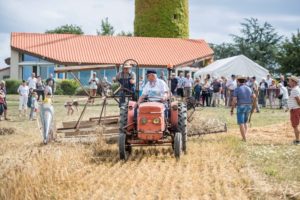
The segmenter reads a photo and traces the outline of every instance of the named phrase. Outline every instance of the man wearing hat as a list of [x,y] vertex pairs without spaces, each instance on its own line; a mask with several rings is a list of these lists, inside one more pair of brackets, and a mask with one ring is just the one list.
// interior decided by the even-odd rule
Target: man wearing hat
[[290,110],[290,119],[293,129],[294,129],[295,139],[293,142],[295,145],[300,145],[299,132],[300,113],[300,89],[298,85],[299,80],[296,76],[292,76],[288,78],[289,80],[289,82],[288,83],[291,88],[291,92],[288,101],[288,106]]
[[125,63],[122,69],[122,71],[117,74],[116,79],[122,86],[125,89],[121,91],[120,98],[119,106],[126,102],[124,101],[126,100],[125,95],[132,95],[134,94],[135,78],[136,77],[135,73],[130,70],[132,66],[128,63]]
[[166,102],[169,98],[169,89],[166,83],[162,80],[158,78],[157,79],[157,75],[156,71],[152,70],[148,70],[146,74],[148,81],[144,87],[142,92],[142,96],[140,96],[138,101],[137,106],[144,101],[145,98],[148,98],[149,101],[154,102],[159,102],[166,103]]
[[232,106],[231,111],[231,115],[233,115],[234,108],[237,107],[237,123],[238,123],[240,127],[240,131],[243,141],[246,141],[247,129],[248,129],[247,124],[248,118],[252,108],[252,102],[255,97],[251,90],[246,84],[246,79],[248,78],[244,77],[241,76],[237,78],[238,86],[234,91],[233,94]]

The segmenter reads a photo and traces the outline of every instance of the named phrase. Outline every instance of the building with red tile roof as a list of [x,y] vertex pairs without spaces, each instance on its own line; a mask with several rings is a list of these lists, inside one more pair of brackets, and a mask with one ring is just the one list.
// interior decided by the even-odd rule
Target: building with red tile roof
[[[213,57],[213,51],[204,40],[199,40],[176,38],[162,38],[140,37],[108,36],[73,35],[74,34],[52,34],[30,33],[11,33],[11,78],[20,79],[26,79],[30,76],[31,72],[35,72],[45,78],[52,72],[55,66],[60,66],[101,64],[114,65],[118,67],[127,59],[131,58],[136,60],[141,67],[154,68],[164,68],[169,64],[179,67],[190,66],[196,62],[205,63],[210,62]],[[99,74],[103,73],[100,69]]]

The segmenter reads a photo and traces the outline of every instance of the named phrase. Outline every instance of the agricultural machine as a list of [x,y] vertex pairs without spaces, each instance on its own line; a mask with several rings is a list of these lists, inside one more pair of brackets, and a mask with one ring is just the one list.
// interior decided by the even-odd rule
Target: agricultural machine
[[[186,152],[187,148],[187,106],[183,103],[179,103],[170,99],[166,102],[150,102],[146,100],[138,106],[136,100],[138,97],[139,85],[137,81],[135,91],[135,97],[122,105],[120,108],[120,117],[119,124],[120,128],[119,133],[119,153],[120,159],[126,160],[131,151],[133,146],[149,146],[168,145],[173,147],[175,158],[180,158],[182,152]],[[135,81],[139,80],[138,70],[139,70],[137,62],[131,59],[124,62],[124,66],[128,61],[135,67],[137,76]],[[169,68],[169,78],[170,76],[171,68]],[[166,108],[167,112],[164,112]]]

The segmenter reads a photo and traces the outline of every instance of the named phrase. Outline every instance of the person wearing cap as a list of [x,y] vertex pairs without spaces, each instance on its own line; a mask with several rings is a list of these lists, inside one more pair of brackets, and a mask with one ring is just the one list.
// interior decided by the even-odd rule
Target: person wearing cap
[[226,84],[226,86],[229,92],[228,99],[227,101],[229,108],[232,104],[233,95],[235,88],[236,90],[237,84],[236,77],[233,73],[231,76],[231,79],[228,80]]
[[[94,72],[93,71],[92,76],[89,80],[89,84],[90,94],[92,97],[95,97],[96,95],[99,82],[99,80],[96,76],[96,72]],[[94,98],[92,98],[90,101],[90,103],[94,104]]]
[[289,96],[288,95],[288,91],[286,87],[285,87],[283,83],[279,83],[278,86],[280,90],[280,94],[279,94],[281,97],[280,101],[281,105],[281,109],[282,107],[286,112],[288,108],[288,104],[287,104]]
[[[145,99],[146,98],[151,102],[161,102],[165,104],[165,107],[167,107],[167,105],[166,103],[169,98],[169,89],[166,83],[162,80],[157,77],[157,75],[156,71],[152,70],[148,70],[146,74],[148,81],[145,85],[142,92],[142,95],[140,96],[136,106],[139,106]],[[165,110],[165,114],[167,117],[166,108]]]
[[177,88],[178,84],[178,80],[175,74],[176,73],[172,73],[171,78],[171,91],[172,95],[176,95]]
[[251,112],[252,106],[252,102],[255,97],[255,95],[251,90],[246,84],[246,77],[237,77],[238,86],[234,91],[231,111],[231,115],[233,115],[234,108],[236,107],[237,109],[237,122],[240,128],[240,131],[243,141],[246,141],[247,129],[248,129],[247,124],[250,112]]
[[288,106],[290,110],[290,119],[293,129],[294,129],[295,139],[293,142],[295,145],[300,145],[299,133],[300,113],[300,89],[298,85],[299,80],[296,76],[292,76],[288,78],[289,80],[289,82],[288,83],[291,89],[290,95],[288,101]]
[[122,69],[122,71],[117,74],[116,79],[121,85],[124,89],[125,90],[122,90],[120,95],[119,106],[121,106],[126,100],[125,95],[133,95],[134,91],[135,81],[136,76],[135,73],[130,70],[132,66],[128,63],[125,63]]

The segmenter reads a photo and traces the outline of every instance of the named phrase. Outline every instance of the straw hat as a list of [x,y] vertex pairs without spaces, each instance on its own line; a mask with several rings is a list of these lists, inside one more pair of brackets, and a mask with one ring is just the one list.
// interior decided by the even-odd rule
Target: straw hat
[[240,80],[247,80],[247,77],[245,76],[240,75],[242,76],[237,76],[237,78],[235,79]]
[[289,77],[287,78],[294,81],[297,83],[299,82],[299,81],[298,77],[294,76]]
[[123,67],[126,68],[131,68],[132,67],[129,63],[125,63]]

